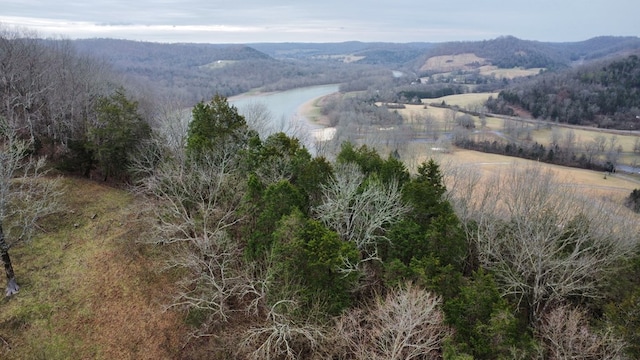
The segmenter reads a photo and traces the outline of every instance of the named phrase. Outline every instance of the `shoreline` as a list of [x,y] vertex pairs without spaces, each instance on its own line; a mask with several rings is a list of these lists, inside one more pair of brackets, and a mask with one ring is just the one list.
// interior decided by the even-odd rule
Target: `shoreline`
[[332,94],[328,94],[311,99],[303,104],[297,109],[299,115],[306,119],[309,124],[316,127],[322,128],[326,128],[330,127],[326,118],[320,114],[316,114],[315,111],[320,109],[320,106],[318,106],[318,101],[327,96],[333,95]]

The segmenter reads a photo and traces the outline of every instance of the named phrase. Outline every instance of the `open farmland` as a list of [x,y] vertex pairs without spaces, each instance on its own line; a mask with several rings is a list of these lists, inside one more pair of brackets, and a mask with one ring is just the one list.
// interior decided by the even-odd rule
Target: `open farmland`
[[427,59],[424,64],[420,67],[420,71],[447,76],[453,75],[454,72],[463,72],[478,71],[481,76],[493,76],[498,79],[512,79],[520,77],[535,76],[545,69],[543,68],[525,68],[521,67],[507,68],[501,68],[491,64],[490,60],[477,56],[472,53],[462,53],[464,54],[433,56]]
[[495,66],[483,66],[479,69],[481,75],[488,76],[494,76],[499,79],[515,79],[513,78],[532,76],[539,74],[545,68],[529,68],[527,69],[519,67],[514,68],[506,69],[499,68]]
[[479,105],[483,105],[489,97],[497,97],[498,92],[491,93],[470,93],[464,94],[450,95],[434,99],[423,99],[422,101],[427,104],[434,103],[444,103],[450,106],[458,106],[464,109],[470,109],[475,106]]
[[[634,151],[640,136],[639,132],[621,131],[567,125],[529,119],[508,118],[487,116],[483,128],[480,117],[469,115],[474,119],[475,125],[472,135],[479,139],[501,139],[516,142],[536,142],[549,149],[554,142],[562,146],[571,138],[571,148],[578,153],[585,152],[585,148],[599,142],[602,149],[598,156],[602,156],[606,149],[620,150],[619,164],[637,166],[640,162],[640,154]],[[408,105],[403,109],[397,110],[416,132],[424,131],[427,121],[429,129],[442,135],[452,129],[458,117],[463,116],[464,112],[442,107],[418,105]],[[425,104],[444,104],[457,107],[463,110],[479,111],[490,96],[496,97],[497,93],[471,93],[467,94],[452,95],[434,99],[422,99]]]
[[490,63],[485,59],[477,56],[471,53],[465,53],[463,54],[437,56],[431,57],[424,63],[420,69],[422,71],[427,71],[437,73],[444,73],[459,70],[473,70],[483,65],[487,65]]
[[473,167],[477,169],[485,176],[495,173],[508,166],[515,164],[525,166],[534,163],[539,164],[544,167],[552,169],[557,175],[561,182],[574,185],[599,195],[607,195],[621,199],[627,196],[634,189],[640,187],[640,178],[629,176],[622,174],[607,174],[606,176],[601,172],[555,165],[542,163],[536,161],[518,158],[467,150],[455,150],[452,154],[441,156],[441,161],[449,166],[462,166]]

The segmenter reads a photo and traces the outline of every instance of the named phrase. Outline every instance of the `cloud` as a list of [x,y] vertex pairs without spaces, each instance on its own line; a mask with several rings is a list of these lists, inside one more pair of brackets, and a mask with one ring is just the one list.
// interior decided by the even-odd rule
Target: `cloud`
[[349,1],[341,0],[303,1],[283,0],[244,0],[240,1],[202,0],[173,1],[169,0],[95,0],[91,1],[63,0],[52,2],[45,0],[4,0],[0,23],[31,28],[44,35],[63,35],[71,38],[92,37],[112,37],[165,42],[279,42],[292,41],[315,42],[360,40],[397,42],[424,41],[430,42],[489,39],[502,35],[512,35],[526,39],[546,41],[574,41],[600,35],[638,35],[636,16],[640,11],[640,2],[628,0],[594,0],[587,2],[575,0],[541,0],[535,3],[528,1],[476,0],[426,1],[406,0]]

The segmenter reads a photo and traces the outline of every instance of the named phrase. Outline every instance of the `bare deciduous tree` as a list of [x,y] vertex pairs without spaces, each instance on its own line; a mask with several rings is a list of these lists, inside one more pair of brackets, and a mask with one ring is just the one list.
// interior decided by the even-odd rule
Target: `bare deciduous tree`
[[52,41],[38,39],[37,34],[20,29],[5,28],[0,25],[0,112],[8,122],[33,139],[43,136],[65,145],[69,139],[77,138],[85,132],[86,122],[90,120],[96,97],[107,93],[114,83],[114,76],[108,72],[108,66],[98,61],[77,54],[69,41]]
[[140,189],[150,200],[152,223],[149,242],[160,244],[173,244],[174,254],[168,262],[169,266],[187,270],[187,274],[181,283],[174,305],[207,310],[213,319],[226,321],[233,311],[247,311],[242,306],[251,304],[255,298],[263,296],[248,274],[248,268],[244,262],[239,244],[229,236],[229,229],[240,220],[237,211],[244,193],[243,182],[236,173],[235,154],[228,153],[212,154],[202,156],[196,161],[186,159],[183,155],[177,154],[159,164],[151,175],[143,180]]
[[37,159],[28,156],[29,148],[28,143],[18,139],[14,129],[0,118],[0,256],[4,266],[7,279],[6,296],[14,295],[19,289],[9,254],[9,249],[18,242],[30,239],[37,227],[37,221],[43,217],[59,210],[60,206],[57,201],[61,193],[59,181],[55,179],[46,179],[44,168],[45,162],[43,158]]
[[359,169],[356,163],[339,164],[335,171],[334,178],[323,189],[324,197],[323,204],[314,209],[317,217],[327,226],[337,232],[343,240],[353,242],[359,250],[363,253],[364,261],[378,258],[378,243],[387,239],[385,233],[385,228],[399,220],[409,209],[401,200],[401,193],[396,182],[386,186],[374,180],[365,183],[365,176]]
[[441,349],[442,341],[449,335],[449,329],[443,324],[444,314],[439,308],[442,299],[414,285],[407,284],[403,288],[391,290],[386,297],[378,299],[373,305],[363,309],[352,309],[341,316],[337,321],[334,334],[337,345],[334,350],[342,354],[337,354],[340,358],[400,360],[437,358],[437,353]]
[[607,145],[607,137],[601,134],[595,136],[592,143],[595,147],[599,153],[604,153],[606,149]]
[[248,126],[257,132],[261,138],[265,138],[275,131],[273,124],[274,120],[271,112],[265,103],[261,102],[250,102],[238,110],[244,116]]
[[605,275],[616,268],[618,261],[633,252],[638,243],[638,226],[621,207],[613,207],[594,199],[579,196],[574,187],[560,183],[550,170],[543,170],[538,166],[519,168],[513,166],[508,172],[498,174],[489,182],[475,188],[471,186],[456,199],[457,207],[466,207],[460,218],[476,223],[471,234],[478,247],[480,263],[493,271],[500,283],[504,295],[512,296],[528,311],[531,323],[539,322],[550,308],[570,297],[600,297],[599,289]]
[[576,139],[576,135],[574,131],[573,130],[569,130],[564,133],[563,143],[562,144],[566,151],[570,153],[574,150]]
[[612,332],[606,330],[600,333],[593,331],[588,324],[588,316],[584,310],[572,309],[567,306],[559,306],[548,313],[540,327],[539,334],[543,342],[546,357],[551,360],[572,359],[598,359],[607,360],[624,359],[623,351],[624,343],[615,337]]
[[550,136],[549,140],[549,144],[551,148],[559,147],[562,139],[562,133],[559,127],[552,127]]
[[275,303],[267,315],[266,322],[260,326],[252,328],[248,330],[241,345],[239,353],[247,352],[250,359],[285,359],[289,360],[310,358],[319,347],[325,336],[323,330],[320,326],[310,323],[297,323],[278,311],[278,307],[295,306],[294,302],[287,300],[282,300]]

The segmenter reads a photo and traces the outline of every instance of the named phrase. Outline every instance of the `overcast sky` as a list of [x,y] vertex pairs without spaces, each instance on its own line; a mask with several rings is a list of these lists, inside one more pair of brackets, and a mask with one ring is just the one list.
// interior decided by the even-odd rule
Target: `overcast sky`
[[40,36],[58,35],[67,38],[83,38],[104,37],[166,42],[244,43],[259,42],[335,42],[355,40],[362,41],[406,42],[418,41],[431,42],[490,39],[505,35],[512,35],[522,39],[559,42],[566,41],[579,41],[602,35],[640,36],[640,0],[634,0],[398,0],[223,0],[186,0],[182,1],[162,0],[0,0],[0,22],[5,27],[17,26],[33,30]]

